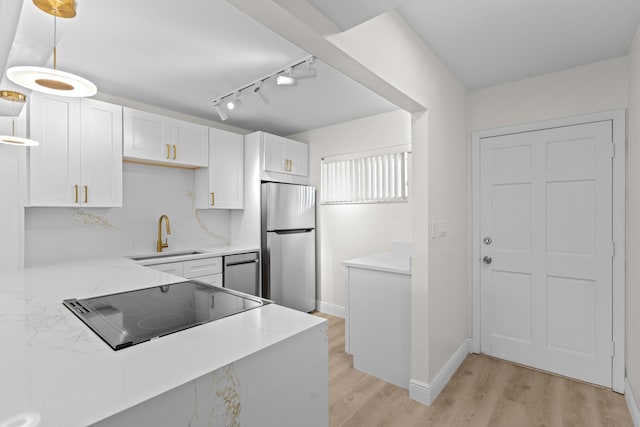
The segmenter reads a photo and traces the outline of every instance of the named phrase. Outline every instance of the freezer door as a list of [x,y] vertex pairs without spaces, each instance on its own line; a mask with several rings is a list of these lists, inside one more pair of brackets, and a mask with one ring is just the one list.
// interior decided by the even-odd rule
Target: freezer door
[[303,232],[267,232],[267,250],[269,259],[268,282],[270,299],[281,305],[305,312],[315,311],[316,296],[315,273],[315,230]]
[[315,188],[310,186],[275,183],[262,183],[263,218],[266,231],[284,230],[291,229],[308,229],[315,228]]

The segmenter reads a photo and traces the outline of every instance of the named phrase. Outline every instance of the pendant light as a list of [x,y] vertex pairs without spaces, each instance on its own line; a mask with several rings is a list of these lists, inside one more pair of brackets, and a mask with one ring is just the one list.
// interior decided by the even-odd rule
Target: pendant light
[[[0,143],[8,145],[23,147],[32,146],[37,146],[40,144],[38,142],[30,139],[22,138],[15,136],[15,113],[12,107],[12,115],[14,116],[12,120],[12,136],[0,135]],[[26,95],[19,92],[10,91],[2,90],[0,93],[0,98],[12,102],[12,106],[15,105],[15,102],[26,103]]]
[[95,95],[97,91],[96,85],[84,78],[71,73],[57,70],[57,52],[56,47],[57,39],[57,18],[72,18],[76,16],[76,9],[75,0],[33,0],[34,4],[40,9],[54,17],[53,64],[53,68],[29,66],[20,66],[9,68],[6,76],[13,82],[19,85],[35,91],[61,96],[72,97],[87,97]]

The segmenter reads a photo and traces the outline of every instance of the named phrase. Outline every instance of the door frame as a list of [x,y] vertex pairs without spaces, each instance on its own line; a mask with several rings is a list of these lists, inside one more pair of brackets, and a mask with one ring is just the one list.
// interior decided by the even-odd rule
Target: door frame
[[480,229],[480,140],[485,138],[546,129],[608,120],[612,121],[614,151],[612,184],[613,188],[613,238],[616,246],[613,259],[612,296],[612,323],[613,327],[612,360],[612,390],[624,394],[625,366],[625,266],[626,208],[625,204],[626,178],[626,111],[622,109],[577,116],[472,132],[471,138],[472,164],[472,294],[472,352],[481,353],[481,316],[480,281],[481,265],[480,248],[481,244]]

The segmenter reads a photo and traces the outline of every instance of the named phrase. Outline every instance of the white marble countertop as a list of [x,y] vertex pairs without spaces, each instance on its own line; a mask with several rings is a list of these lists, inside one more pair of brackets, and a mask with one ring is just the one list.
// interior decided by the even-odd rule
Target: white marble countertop
[[18,270],[0,270],[0,425],[12,425],[16,417],[41,419],[39,426],[84,426],[105,418],[318,325],[323,319],[273,304],[198,326],[115,352],[63,305],[61,300],[69,298],[84,298],[177,282],[185,279],[141,266],[129,259],[115,258],[49,265]]
[[[250,252],[259,252],[260,248],[255,247],[233,246],[221,246],[223,247],[200,248],[192,250],[185,250],[167,251],[160,253],[151,253],[132,255],[128,256],[128,258],[148,258],[135,261],[140,265],[153,265],[172,262],[176,262],[199,259],[203,259],[218,256],[225,256]],[[195,254],[181,255],[186,252],[199,252]],[[159,255],[164,255],[161,257],[156,257]]]
[[409,244],[396,242],[392,250],[354,259],[343,261],[344,266],[387,272],[407,275],[411,275],[411,249]]

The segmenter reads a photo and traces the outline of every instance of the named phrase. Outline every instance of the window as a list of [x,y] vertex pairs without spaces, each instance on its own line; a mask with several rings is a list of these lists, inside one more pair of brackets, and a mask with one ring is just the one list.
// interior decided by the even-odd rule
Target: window
[[321,204],[376,203],[403,202],[408,201],[408,167],[410,150],[409,146],[399,146],[373,152],[327,157],[322,160],[321,169]]

